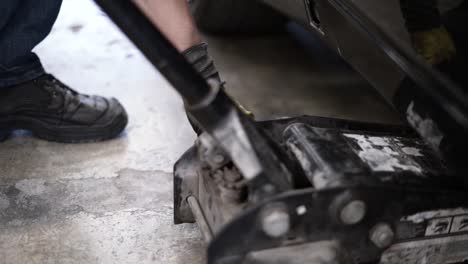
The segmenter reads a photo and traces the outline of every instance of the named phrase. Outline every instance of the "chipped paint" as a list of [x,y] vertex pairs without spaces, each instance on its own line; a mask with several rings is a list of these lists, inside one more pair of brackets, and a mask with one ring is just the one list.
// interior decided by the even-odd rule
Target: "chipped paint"
[[464,263],[464,261],[468,260],[468,251],[466,250],[468,243],[468,235],[466,234],[455,236],[451,236],[425,240],[413,241],[396,244],[392,246],[384,252],[381,258],[380,264],[431,264],[435,263],[439,264],[460,263]]
[[453,216],[455,215],[468,214],[468,209],[464,208],[456,208],[454,209],[450,209],[438,210],[422,212],[402,218],[401,221],[407,221],[412,222],[418,224],[430,219],[442,217]]
[[390,146],[389,139],[384,137],[376,137],[368,136],[368,139],[373,145],[378,146]]
[[312,182],[313,186],[318,189],[325,188],[328,184],[327,175],[329,175],[332,173],[328,170],[328,166],[327,168],[322,168],[322,170],[315,170],[310,168],[312,168],[312,164],[309,159],[295,144],[292,143],[288,144],[288,145],[290,149],[293,153],[303,168],[308,168],[306,171],[307,175]]
[[430,145],[436,149],[439,149],[441,141],[444,137],[443,133],[440,130],[435,122],[429,118],[423,119],[419,114],[415,112],[414,107],[414,102],[411,102],[407,110],[407,119],[411,126],[416,129],[416,130]]
[[355,134],[344,134],[345,137],[352,139],[359,145],[360,149],[357,151],[360,158],[370,166],[372,170],[382,172],[394,172],[399,170],[416,172],[418,174],[422,174],[423,170],[421,166],[417,162],[407,156],[416,156],[420,155],[420,150],[415,148],[406,149],[406,152],[398,145],[399,139],[388,137],[378,137]]
[[401,222],[411,222],[419,226],[425,232],[409,239],[405,239],[394,244],[383,253],[380,264],[421,264],[438,263],[442,264],[455,263],[464,263],[468,258],[468,235],[462,222],[468,215],[468,208],[455,208],[453,209],[447,209],[422,212],[410,216],[402,217]]
[[403,147],[402,150],[406,155],[421,157],[423,156],[420,149],[412,147]]

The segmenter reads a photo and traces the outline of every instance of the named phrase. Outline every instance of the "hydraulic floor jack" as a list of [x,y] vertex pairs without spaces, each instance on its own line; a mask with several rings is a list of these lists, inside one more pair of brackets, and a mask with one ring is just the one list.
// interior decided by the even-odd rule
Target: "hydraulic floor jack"
[[295,118],[256,122],[242,112],[220,87],[207,84],[130,0],[126,0],[95,0],[170,82],[183,98],[190,113],[205,131],[175,165],[174,180],[174,214],[176,224],[196,222],[208,244],[207,256],[209,264],[250,263],[425,263],[437,264],[462,263],[468,261],[468,196],[466,180],[466,168],[467,156],[460,154],[461,147],[466,146],[468,124],[465,99],[452,93],[457,87],[432,70],[407,56],[386,42],[381,44],[401,68],[412,69],[402,83],[406,97],[398,107],[403,107],[408,123],[415,128],[362,123],[351,121],[305,116]]

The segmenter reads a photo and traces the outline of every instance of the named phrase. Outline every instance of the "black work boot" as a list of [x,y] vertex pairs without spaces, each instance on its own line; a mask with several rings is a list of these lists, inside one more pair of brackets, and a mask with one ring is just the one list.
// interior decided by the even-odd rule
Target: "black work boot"
[[126,112],[122,105],[115,99],[109,99],[97,96],[90,96],[77,93],[51,75],[46,74],[34,80],[17,85],[0,89],[0,140],[4,140],[12,131],[20,129],[29,130],[36,136],[45,140],[68,143],[95,142],[113,138],[120,134],[126,126],[128,121]]

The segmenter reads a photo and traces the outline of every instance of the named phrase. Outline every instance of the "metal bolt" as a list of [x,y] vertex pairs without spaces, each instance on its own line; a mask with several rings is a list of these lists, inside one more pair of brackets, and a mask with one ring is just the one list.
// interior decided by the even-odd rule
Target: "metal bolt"
[[395,235],[390,225],[385,223],[379,223],[372,228],[370,232],[370,240],[379,248],[386,248],[390,246],[393,242],[395,237]]
[[285,204],[281,203],[275,203],[266,206],[261,214],[261,221],[262,229],[267,235],[271,237],[276,238],[286,235],[289,231],[290,227],[290,218],[288,210]]
[[344,224],[349,225],[353,225],[358,223],[362,221],[364,218],[366,214],[367,208],[366,203],[360,200],[353,200],[345,205],[341,210],[340,213],[340,219]]
[[270,194],[274,192],[275,192],[275,187],[271,184],[266,184],[262,187],[263,191],[264,192],[267,194]]
[[216,164],[220,164],[224,162],[225,160],[224,156],[220,154],[216,154],[213,158],[213,160]]

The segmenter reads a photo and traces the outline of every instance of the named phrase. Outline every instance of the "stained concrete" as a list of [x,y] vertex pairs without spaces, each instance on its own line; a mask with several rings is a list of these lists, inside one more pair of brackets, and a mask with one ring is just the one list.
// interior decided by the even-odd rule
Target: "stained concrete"
[[[231,94],[249,108],[255,112],[257,119],[269,119],[277,117],[293,116],[305,114],[320,116],[384,123],[400,123],[399,118],[394,112],[361,76],[357,74],[312,34],[306,38],[298,38],[296,33],[294,36],[265,36],[245,38],[209,38],[212,52],[221,71]],[[290,31],[296,32],[295,27],[289,27]],[[305,35],[302,31],[300,36]]]
[[[172,226],[172,164],[193,142],[195,137],[186,121],[181,101],[160,74],[154,70],[135,47],[126,39],[89,0],[65,0],[59,19],[50,37],[36,49],[47,69],[76,89],[85,92],[117,97],[126,107],[130,116],[130,123],[125,133],[118,138],[107,142],[78,145],[57,144],[35,139],[28,132],[18,132],[9,140],[0,144],[0,263],[167,263],[204,263],[204,245],[195,225]],[[308,53],[303,51],[297,42],[286,36],[220,39],[210,37],[211,51],[233,95],[256,113],[258,119],[306,114],[395,123],[399,120],[389,107],[385,105],[364,81],[321,47],[310,48]]]

